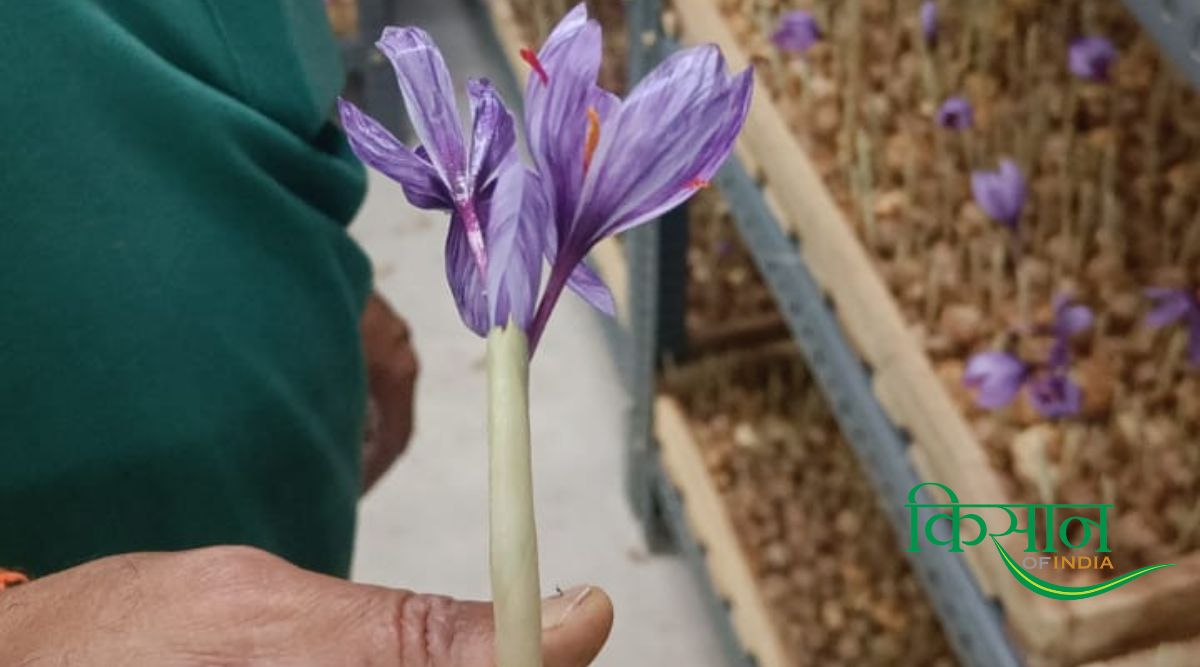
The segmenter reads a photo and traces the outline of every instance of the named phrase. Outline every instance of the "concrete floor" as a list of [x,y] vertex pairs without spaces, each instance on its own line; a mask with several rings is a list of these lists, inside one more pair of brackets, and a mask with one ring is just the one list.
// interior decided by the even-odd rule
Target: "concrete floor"
[[[362,503],[354,576],[356,580],[475,599],[488,597],[486,537],[487,514],[484,343],[461,324],[444,281],[442,251],[447,216],[411,209],[394,183],[372,174],[370,197],[353,231],[374,260],[379,288],[412,325],[422,366],[417,402],[417,431],[410,451]],[[536,495],[544,592],[584,582],[603,586],[613,598],[618,613],[612,638],[597,664],[610,666],[675,665],[718,667],[722,654],[695,582],[680,558],[648,555],[623,493],[622,452],[626,399],[598,318],[575,296],[566,296],[560,304],[532,368],[531,393]]]

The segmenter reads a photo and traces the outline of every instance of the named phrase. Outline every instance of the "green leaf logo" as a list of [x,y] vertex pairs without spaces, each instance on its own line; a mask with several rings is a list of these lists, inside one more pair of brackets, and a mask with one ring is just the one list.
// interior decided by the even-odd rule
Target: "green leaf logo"
[[1092,597],[1115,589],[1133,581],[1153,571],[1173,566],[1173,564],[1161,564],[1144,567],[1107,582],[1081,587],[1062,586],[1041,579],[1031,574],[1017,563],[1001,545],[994,535],[992,539],[1009,572],[1026,588],[1045,597],[1061,600],[1077,600]]

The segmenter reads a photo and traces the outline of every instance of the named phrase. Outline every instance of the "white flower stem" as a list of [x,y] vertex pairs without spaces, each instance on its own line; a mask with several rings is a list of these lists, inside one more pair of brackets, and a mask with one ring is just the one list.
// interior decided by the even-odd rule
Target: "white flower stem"
[[532,482],[528,397],[529,356],[526,337],[521,328],[511,325],[493,329],[488,337],[487,358],[489,402],[488,422],[490,466],[490,559],[495,628],[496,667],[541,667],[541,599]]

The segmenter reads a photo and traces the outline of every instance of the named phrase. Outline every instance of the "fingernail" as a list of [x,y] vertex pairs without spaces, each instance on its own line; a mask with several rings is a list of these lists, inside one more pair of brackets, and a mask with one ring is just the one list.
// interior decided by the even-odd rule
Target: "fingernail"
[[554,595],[544,601],[542,607],[542,626],[545,631],[565,625],[568,619],[576,610],[580,608],[595,589],[591,586],[578,586],[563,591],[561,595]]

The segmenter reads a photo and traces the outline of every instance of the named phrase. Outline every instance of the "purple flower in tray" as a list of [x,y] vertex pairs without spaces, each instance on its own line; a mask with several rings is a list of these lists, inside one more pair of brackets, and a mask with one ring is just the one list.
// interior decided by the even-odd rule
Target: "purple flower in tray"
[[964,385],[975,391],[976,404],[987,409],[997,409],[1007,406],[1015,399],[1029,375],[1029,367],[1014,355],[1006,352],[991,351],[977,354],[970,358],[966,366],[963,378]]
[[936,122],[942,127],[958,130],[970,129],[973,125],[973,109],[968,100],[960,96],[954,96],[945,100],[936,112]]
[[938,35],[938,10],[935,0],[926,0],[920,5],[919,17],[921,32],[926,44],[931,45],[936,43]]
[[979,207],[987,216],[1014,231],[1016,230],[1026,199],[1026,185],[1024,175],[1013,159],[1005,158],[1000,161],[998,171],[976,171],[971,174],[971,187],[974,198]]
[[1145,291],[1146,295],[1156,303],[1146,318],[1146,325],[1155,328],[1160,328],[1183,322],[1189,329],[1189,360],[1194,365],[1200,366],[1200,294],[1181,289],[1150,288]]
[[1050,354],[1043,368],[1031,378],[1027,387],[1027,396],[1030,402],[1039,413],[1048,418],[1060,418],[1078,414],[1082,404],[1082,391],[1069,377],[1071,361],[1070,342],[1073,337],[1091,328],[1095,318],[1092,310],[1064,296],[1055,298],[1054,319],[1050,332],[1054,339]]
[[[470,329],[483,336],[511,320],[527,334],[532,351],[564,287],[570,287],[601,311],[613,312],[612,294],[583,261],[590,250],[605,238],[655,218],[687,200],[710,179],[729,154],[748,112],[753,82],[751,69],[731,77],[718,48],[710,45],[681,50],[659,65],[623,100],[596,85],[602,54],[600,27],[581,4],[563,18],[537,54],[525,49],[521,55],[535,69],[526,86],[524,125],[536,169],[525,168],[517,158],[515,122],[493,87],[485,80],[469,81],[470,130],[465,138],[451,80],[441,54],[425,32],[416,28],[388,28],[377,45],[393,64],[420,146],[410,149],[349,102],[340,101],[341,118],[355,153],[365,162],[400,183],[413,206],[451,212],[446,251],[446,275],[461,317]],[[539,302],[543,260],[552,265]]]
[[1048,370],[1031,378],[1026,388],[1027,399],[1037,412],[1048,419],[1056,419],[1074,416],[1080,412],[1082,405],[1082,392],[1078,385],[1071,380],[1068,374],[1054,370]]
[[1073,337],[1090,329],[1094,322],[1094,313],[1089,307],[1078,304],[1072,299],[1064,295],[1058,295],[1054,301],[1054,319],[1049,332],[1053,337],[1054,343],[1050,354],[1049,365],[1056,367],[1067,367],[1070,362],[1070,342]]
[[1108,80],[1110,70],[1117,57],[1117,50],[1108,39],[1096,36],[1077,38],[1070,44],[1068,59],[1069,70],[1076,76],[1082,79],[1093,82],[1103,82]]
[[795,10],[786,13],[781,16],[778,26],[772,37],[772,42],[779,48],[786,51],[801,53],[805,52],[822,39],[823,34],[814,16],[807,11]]
[[976,354],[968,360],[963,377],[964,385],[974,391],[976,404],[985,409],[997,409],[1010,405],[1023,388],[1030,405],[1041,415],[1052,420],[1078,414],[1082,406],[1082,391],[1070,377],[1070,340],[1076,335],[1090,328],[1094,318],[1091,309],[1077,304],[1064,296],[1056,299],[1054,321],[1048,332],[1054,339],[1049,357],[1041,363],[1028,363],[1008,352],[992,351]]

